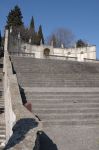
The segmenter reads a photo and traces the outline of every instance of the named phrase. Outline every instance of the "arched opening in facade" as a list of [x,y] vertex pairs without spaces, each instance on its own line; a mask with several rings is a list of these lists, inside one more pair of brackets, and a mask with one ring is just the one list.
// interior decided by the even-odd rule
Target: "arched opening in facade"
[[45,57],[49,56],[50,52],[50,49],[49,48],[45,48],[44,51],[44,55]]

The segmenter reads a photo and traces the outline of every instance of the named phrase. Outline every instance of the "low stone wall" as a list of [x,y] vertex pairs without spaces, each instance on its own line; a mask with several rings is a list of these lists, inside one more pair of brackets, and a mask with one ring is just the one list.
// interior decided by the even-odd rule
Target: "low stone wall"
[[[6,145],[5,149],[22,150],[34,150],[32,149],[38,150],[39,148],[39,143],[38,138],[39,138],[37,133],[41,130],[42,130],[42,125],[36,117],[23,106],[18,84],[16,74],[13,74],[12,66],[11,63],[9,55],[7,50],[7,46],[5,46],[4,61],[4,70],[3,68],[4,76],[4,90],[5,108],[5,112],[6,130]],[[5,44],[7,44],[8,32],[6,32],[5,40]]]

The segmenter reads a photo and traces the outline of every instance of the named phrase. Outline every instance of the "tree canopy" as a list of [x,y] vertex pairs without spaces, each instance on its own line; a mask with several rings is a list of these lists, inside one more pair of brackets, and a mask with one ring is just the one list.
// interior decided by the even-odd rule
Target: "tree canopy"
[[84,47],[88,46],[87,42],[83,41],[85,40],[80,39],[76,42],[76,46],[77,48]]
[[16,5],[14,8],[15,9],[12,9],[9,13],[7,17],[7,22],[6,27],[10,28],[11,27],[16,27],[23,26],[23,24],[24,24],[22,20],[23,18],[20,8]]
[[32,17],[30,21],[30,23],[29,27],[25,27],[25,26],[22,19],[23,19],[22,13],[20,8],[18,8],[20,7],[16,5],[8,14],[6,23],[6,27],[9,29],[13,28],[12,29],[12,33],[11,34],[16,37],[18,37],[19,32],[20,33],[21,39],[26,42],[29,42],[30,38],[31,40],[31,44],[38,45],[40,45],[41,40],[42,40],[42,44],[44,44],[44,38],[42,28],[42,27],[40,24],[38,31],[35,31],[35,24],[33,16]]
[[67,48],[72,46],[74,42],[74,35],[71,30],[64,28],[59,28],[53,32],[48,38],[47,43],[50,44],[53,42],[53,46],[56,47],[61,47],[61,45],[64,45],[64,47],[68,47]]
[[2,45],[2,41],[1,30],[0,33],[0,48]]

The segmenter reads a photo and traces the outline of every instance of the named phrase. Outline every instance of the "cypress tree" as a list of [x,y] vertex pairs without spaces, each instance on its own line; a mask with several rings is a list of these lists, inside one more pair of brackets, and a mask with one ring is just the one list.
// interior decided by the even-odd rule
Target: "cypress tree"
[[39,40],[39,44],[41,41],[42,39],[42,44],[44,44],[44,38],[42,30],[42,26],[40,24],[38,32]]
[[31,42],[33,45],[35,42],[35,25],[33,15],[30,22],[29,33],[29,39],[30,37],[32,41]]
[[1,30],[0,33],[0,48],[2,45],[2,41]]
[[30,30],[33,30],[34,33],[35,30],[35,25],[33,15],[30,22]]

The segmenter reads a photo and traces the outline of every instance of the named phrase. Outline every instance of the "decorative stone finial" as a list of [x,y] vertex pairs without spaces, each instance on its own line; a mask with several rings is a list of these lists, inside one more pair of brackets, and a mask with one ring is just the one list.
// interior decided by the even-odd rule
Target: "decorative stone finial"
[[53,39],[51,42],[51,46],[53,47]]
[[30,37],[29,42],[31,45],[31,39]]
[[12,33],[12,25],[10,28],[10,33]]
[[65,45],[61,44],[61,48],[64,48],[64,46]]
[[42,45],[43,44],[42,40],[41,38],[40,45]]
[[18,34],[18,39],[20,39],[20,31]]

